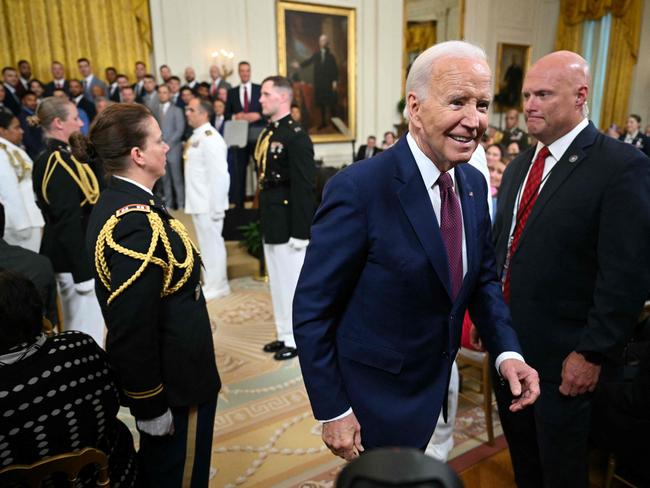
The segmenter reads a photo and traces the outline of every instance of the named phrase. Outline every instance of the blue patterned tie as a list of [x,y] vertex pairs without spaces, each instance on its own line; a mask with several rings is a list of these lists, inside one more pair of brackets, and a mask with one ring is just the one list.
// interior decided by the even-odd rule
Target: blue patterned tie
[[450,175],[446,173],[441,173],[437,181],[440,191],[441,200],[440,223],[440,229],[447,253],[452,296],[452,300],[455,301],[462,285],[463,277],[462,244],[462,219],[460,203],[454,189],[453,181]]

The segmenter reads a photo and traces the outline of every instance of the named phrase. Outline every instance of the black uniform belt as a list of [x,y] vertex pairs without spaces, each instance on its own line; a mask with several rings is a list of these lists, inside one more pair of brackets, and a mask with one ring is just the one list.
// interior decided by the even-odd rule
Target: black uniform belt
[[278,179],[266,178],[261,181],[260,186],[261,184],[261,189],[268,189],[282,187],[290,187],[290,179]]

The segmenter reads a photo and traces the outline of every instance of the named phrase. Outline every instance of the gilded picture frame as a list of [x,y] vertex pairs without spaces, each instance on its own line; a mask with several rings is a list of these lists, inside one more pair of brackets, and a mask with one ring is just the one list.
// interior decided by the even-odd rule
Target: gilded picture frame
[[521,94],[522,85],[527,71],[530,65],[531,45],[525,45],[505,43],[498,43],[497,50],[497,59],[495,77],[494,100],[495,112],[504,112],[508,110],[514,108],[521,112],[523,109],[523,98]]
[[356,12],[354,8],[337,7],[277,0],[276,6],[277,24],[278,73],[293,80],[294,104],[300,108],[301,122],[314,143],[325,143],[350,141],[356,139]]

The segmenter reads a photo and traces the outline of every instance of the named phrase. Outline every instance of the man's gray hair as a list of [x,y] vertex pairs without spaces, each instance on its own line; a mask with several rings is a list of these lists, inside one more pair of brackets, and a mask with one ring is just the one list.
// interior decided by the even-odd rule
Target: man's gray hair
[[[407,77],[405,90],[406,98],[410,92],[414,92],[419,101],[423,101],[428,97],[429,87],[431,76],[435,63],[441,59],[446,57],[479,59],[487,62],[487,57],[485,51],[480,47],[465,41],[452,40],[440,43],[432,46],[420,54],[412,64]],[[404,118],[408,121],[409,117],[408,110],[408,101],[403,112]]]

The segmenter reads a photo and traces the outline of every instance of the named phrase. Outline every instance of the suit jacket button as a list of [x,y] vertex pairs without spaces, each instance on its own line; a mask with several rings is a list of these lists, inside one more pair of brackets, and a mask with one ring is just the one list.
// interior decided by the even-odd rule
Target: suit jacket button
[[454,322],[455,318],[455,316],[454,315],[450,315],[449,317],[449,321],[452,322]]
[[448,353],[445,351],[444,352],[443,350],[442,357],[446,359],[448,357]]

